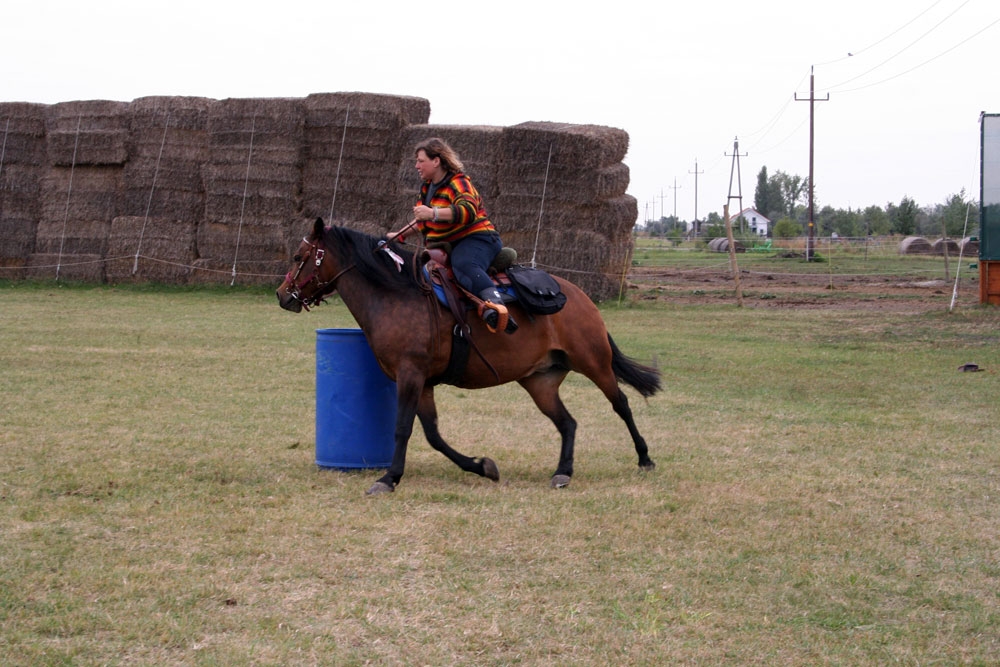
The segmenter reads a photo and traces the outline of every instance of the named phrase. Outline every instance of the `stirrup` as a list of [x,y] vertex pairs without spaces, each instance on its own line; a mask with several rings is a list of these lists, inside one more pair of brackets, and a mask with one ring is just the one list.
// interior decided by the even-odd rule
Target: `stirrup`
[[[478,310],[478,314],[484,322],[491,333],[496,333],[507,329],[509,316],[508,310],[505,305],[486,301],[482,301],[479,305]],[[497,322],[495,326],[491,325],[486,316],[486,310],[490,309],[497,313]]]

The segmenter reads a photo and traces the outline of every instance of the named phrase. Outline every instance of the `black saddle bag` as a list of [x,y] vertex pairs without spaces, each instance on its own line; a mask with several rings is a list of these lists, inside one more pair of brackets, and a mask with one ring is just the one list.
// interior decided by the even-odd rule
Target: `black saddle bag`
[[543,270],[517,265],[512,265],[505,271],[521,303],[529,313],[546,315],[555,313],[562,309],[566,302],[567,298],[554,278]]

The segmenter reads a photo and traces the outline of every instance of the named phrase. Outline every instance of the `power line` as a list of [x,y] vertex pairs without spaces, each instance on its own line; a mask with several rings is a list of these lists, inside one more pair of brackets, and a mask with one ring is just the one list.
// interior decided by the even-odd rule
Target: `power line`
[[885,60],[864,72],[851,78],[829,87],[828,90],[836,92],[839,87],[863,77],[891,61],[912,47],[938,28],[972,0],[966,0],[964,2],[924,33],[907,45]]
[[940,53],[907,70],[896,74],[885,79],[853,88],[836,91],[835,92],[845,93],[854,92],[875,86],[883,84],[906,75],[940,58],[977,37],[1000,22],[1000,17],[983,28]]
[[898,33],[913,23],[936,6],[940,4],[941,0],[936,0],[926,9],[917,15],[912,19],[892,32],[873,43],[859,50],[848,52],[847,55],[825,62],[816,64],[815,66],[823,66],[840,62],[854,56],[856,56],[880,44]]

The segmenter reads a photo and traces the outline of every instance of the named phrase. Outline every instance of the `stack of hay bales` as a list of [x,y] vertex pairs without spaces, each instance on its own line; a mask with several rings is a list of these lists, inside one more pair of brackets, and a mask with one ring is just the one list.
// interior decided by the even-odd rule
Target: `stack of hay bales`
[[0,103],[0,279],[19,279],[24,277],[28,258],[34,251],[40,207],[40,183],[46,170],[45,105],[24,103]]
[[125,193],[122,213],[112,221],[106,270],[108,280],[115,282],[137,280],[167,283],[184,283],[188,277],[195,258],[195,228],[204,215],[205,205],[201,169],[210,159],[207,128],[208,112],[214,101],[206,98],[190,97],[145,97],[131,102],[129,155],[124,174]]
[[241,283],[273,284],[286,270],[307,222],[316,217],[377,235],[408,223],[422,183],[414,168],[414,146],[429,137],[441,136],[458,151],[506,245],[518,250],[522,265],[532,261],[580,285],[595,301],[615,295],[632,250],[631,230],[637,216],[636,199],[626,194],[630,173],[624,162],[629,137],[623,130],[597,126],[534,122],[508,127],[427,124],[431,105],[423,98],[356,93],[328,93],[293,99],[212,99],[191,97],[145,97],[129,103],[97,100],[45,105],[0,102],[0,277],[58,277],[93,282],[143,280],[168,283],[230,282],[234,265]]
[[499,196],[492,207],[491,216],[503,236],[504,243],[518,250],[520,264],[528,264],[533,254],[537,263],[580,286],[596,301],[617,294],[620,277],[627,268],[633,246],[631,231],[638,214],[636,200],[625,193],[630,179],[628,167],[622,162],[628,149],[628,135],[623,130],[601,126],[531,122],[504,128],[501,144],[501,163],[498,178]]
[[62,103],[48,107],[46,115],[46,135],[48,170],[41,183],[41,206],[34,253],[29,258],[29,275],[41,277],[59,276],[63,278],[100,282],[104,281],[104,264],[111,221],[120,209],[123,190],[123,167],[126,161],[129,126],[129,103],[95,100]]
[[268,284],[287,270],[292,220],[301,214],[301,170],[304,139],[304,108],[300,99],[226,99],[210,106],[207,120],[211,161],[203,167],[202,178],[205,189],[205,214],[196,231],[197,260],[191,278],[193,282],[229,282],[233,265],[243,282]]
[[932,254],[933,250],[932,246],[926,238],[918,236],[908,236],[901,241],[899,247],[899,254],[905,255],[922,254]]
[[931,245],[933,254],[939,255],[943,255],[947,252],[948,256],[957,257],[960,249],[957,241],[949,238],[938,238]]
[[420,98],[359,93],[310,94],[305,100],[305,146],[302,197],[303,216],[308,219],[322,217],[327,223],[347,226],[377,236],[406,222],[406,210],[398,208],[397,157],[407,150],[405,132],[410,125],[426,123],[430,112],[428,100]]

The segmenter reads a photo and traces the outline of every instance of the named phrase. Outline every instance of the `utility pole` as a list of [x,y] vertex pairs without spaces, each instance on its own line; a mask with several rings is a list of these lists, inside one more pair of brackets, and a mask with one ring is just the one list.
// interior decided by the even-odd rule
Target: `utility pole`
[[[728,204],[734,198],[739,199],[739,209],[738,214],[743,212],[742,197],[741,178],[739,160],[740,156],[738,144],[738,136],[734,140],[734,152],[731,157],[733,157],[729,187],[729,195],[727,201]],[[733,179],[734,173],[737,180],[738,194],[733,196]],[[745,153],[741,156],[746,156],[749,154]]]
[[665,208],[664,201],[665,197],[664,192],[662,187],[661,190],[660,198],[661,208],[661,218],[666,217],[665,214]]
[[704,171],[699,172],[698,168],[697,157],[695,160],[695,168],[693,172],[689,171],[688,173],[693,173],[695,177],[694,216],[695,216],[694,225],[694,232],[695,236],[700,236],[700,222],[698,218],[698,175],[704,173]]
[[676,222],[677,216],[677,195],[676,190],[683,186],[678,186],[676,182],[676,178],[674,178],[674,185],[671,187],[674,191],[674,201],[673,216]]
[[813,260],[815,237],[814,206],[814,102],[819,101],[829,101],[829,93],[822,99],[816,99],[814,91],[814,67],[811,66],[810,75],[810,92],[808,98],[799,98],[798,93],[795,94],[795,101],[809,101],[810,105],[809,159],[808,208],[808,232],[806,258],[808,262]]

